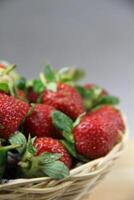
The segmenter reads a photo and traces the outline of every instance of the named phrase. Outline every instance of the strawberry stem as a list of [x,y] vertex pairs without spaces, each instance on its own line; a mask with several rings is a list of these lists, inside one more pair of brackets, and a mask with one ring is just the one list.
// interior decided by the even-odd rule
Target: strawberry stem
[[46,86],[46,82],[47,83],[43,73],[40,73],[40,79],[44,86]]
[[21,161],[17,164],[23,168],[27,169],[29,166],[29,164],[30,163]]
[[0,147],[0,150],[4,150],[7,151],[18,148],[22,145],[9,145],[7,146]]
[[12,65],[8,67],[3,71],[3,75],[7,75],[16,68],[16,65]]

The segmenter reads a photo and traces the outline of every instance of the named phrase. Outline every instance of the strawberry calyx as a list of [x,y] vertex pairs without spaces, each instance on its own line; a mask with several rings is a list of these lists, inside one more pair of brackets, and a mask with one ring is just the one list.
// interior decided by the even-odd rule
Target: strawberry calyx
[[57,90],[57,83],[66,83],[72,85],[74,85],[75,82],[80,79],[83,78],[84,74],[83,70],[76,68],[64,68],[58,71],[53,70],[49,64],[46,64],[46,65],[43,72],[40,73],[39,79],[32,80],[30,83],[30,84],[33,88],[34,92],[38,93],[38,94],[42,93],[45,89],[49,90],[53,92],[56,92]]
[[21,133],[19,132],[11,137],[10,140],[11,143],[14,144],[18,143],[22,145],[23,142],[23,148],[21,145],[21,149],[19,148],[18,150],[21,155],[21,159],[18,165],[23,175],[23,177],[33,178],[34,177],[39,177],[48,176],[55,179],[59,179],[64,178],[69,175],[69,171],[68,167],[62,162],[58,160],[61,156],[61,154],[51,153],[46,152],[41,154],[42,155],[37,155],[37,151],[33,144],[35,139],[36,138],[32,138],[29,136],[27,143],[26,140],[25,136]]
[[3,68],[0,68],[0,91],[10,95],[13,96],[17,97],[17,83],[21,78],[16,72],[15,70],[16,66],[17,65],[6,63]]
[[65,114],[60,111],[56,111],[58,110],[54,111],[53,111],[51,115],[52,115],[52,121],[55,127],[61,131],[62,133],[63,139],[61,139],[61,142],[71,155],[75,158],[84,162],[88,161],[87,160],[87,159],[77,153],[75,146],[75,142],[72,132],[73,128],[79,124],[82,118],[85,114],[86,113],[81,114],[76,120],[75,122]]
[[94,85],[90,88],[89,89],[84,87],[85,86],[81,86],[77,85],[76,88],[77,90],[81,96],[83,100],[85,109],[87,110],[91,110],[95,108],[96,106],[103,105],[115,105],[119,104],[119,99],[115,96],[107,94],[108,95],[102,95],[103,93],[103,89],[98,86]]

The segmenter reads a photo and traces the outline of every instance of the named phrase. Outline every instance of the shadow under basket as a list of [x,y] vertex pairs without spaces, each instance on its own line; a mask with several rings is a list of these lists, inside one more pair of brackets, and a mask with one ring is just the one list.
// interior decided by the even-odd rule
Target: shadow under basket
[[108,172],[109,172],[115,161],[120,155],[124,149],[127,139],[127,131],[123,135],[121,139],[118,144],[117,143],[107,156],[92,161],[82,165],[70,171],[70,175],[66,178],[61,180],[54,180],[50,178],[46,177],[29,179],[17,179],[4,184],[0,184],[0,200],[36,200],[34,199],[41,200],[80,200],[86,196],[88,196],[92,190],[98,183],[102,181],[102,180]]

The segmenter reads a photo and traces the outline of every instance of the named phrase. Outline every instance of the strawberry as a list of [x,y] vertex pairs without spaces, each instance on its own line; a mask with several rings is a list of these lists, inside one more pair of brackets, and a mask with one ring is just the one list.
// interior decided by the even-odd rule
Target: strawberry
[[41,155],[41,154],[46,152],[51,153],[58,153],[62,155],[60,159],[60,161],[61,161],[69,168],[71,168],[72,162],[71,156],[68,153],[65,149],[63,145],[61,144],[59,140],[51,138],[45,137],[40,138],[42,137],[38,138],[36,138],[34,142],[34,147],[35,147],[37,151],[37,155]]
[[42,96],[43,102],[45,104],[50,105],[63,112],[67,115],[71,117],[72,119],[76,119],[78,116],[79,115],[84,112],[84,109],[82,99],[81,97],[75,88],[73,88],[73,87],[63,83],[58,83],[57,86],[57,91],[51,91],[47,89],[44,92]]
[[36,104],[31,113],[26,118],[24,124],[24,131],[28,136],[29,132],[32,136],[44,137],[47,136],[47,137],[59,135],[60,137],[59,131],[57,131],[52,122],[51,113],[56,109],[53,107],[48,105],[40,104]]
[[16,97],[22,100],[26,101],[26,94],[24,90],[18,89],[16,91]]
[[17,164],[19,168],[19,174],[21,171],[21,177],[25,177],[32,178],[48,176],[55,179],[59,179],[64,178],[69,175],[69,167],[71,167],[72,160],[71,157],[60,142],[61,141],[51,138],[43,137],[39,138],[37,137],[33,139],[32,139],[29,134],[28,141],[27,141],[24,135],[20,132],[16,132],[9,140],[11,144],[12,145],[16,146],[16,144],[20,146],[15,150],[17,150],[20,156],[20,158]]
[[17,130],[27,113],[29,109],[29,105],[26,103],[22,101],[11,96],[5,95],[7,94],[0,93],[0,137],[6,139],[7,139]]
[[106,155],[112,148],[115,145],[119,138],[120,132],[124,132],[125,128],[125,126],[121,115],[118,109],[115,108],[110,106],[103,106],[97,110],[86,115],[77,126],[73,129],[73,133],[75,142],[75,146],[78,153],[86,157],[91,159],[95,159]]
[[32,87],[29,87],[27,93],[27,98],[30,103],[36,103],[39,96],[39,94],[38,94],[35,92],[34,92]]
[[2,63],[0,63],[0,68],[5,69],[5,65]]

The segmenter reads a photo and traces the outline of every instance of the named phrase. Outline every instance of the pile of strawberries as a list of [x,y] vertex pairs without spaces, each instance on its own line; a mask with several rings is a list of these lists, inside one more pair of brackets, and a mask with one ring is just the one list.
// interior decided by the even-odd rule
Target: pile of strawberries
[[16,67],[17,66],[5,63],[0,65],[0,179],[5,179],[28,178],[48,176],[55,179],[63,178],[69,175],[69,170],[77,166],[79,162],[84,163],[105,156],[121,138],[125,130],[125,127],[120,110],[116,106],[119,102],[118,98],[109,94],[109,93],[97,85],[89,83],[85,85],[78,84],[79,79],[83,78],[84,74],[82,70],[75,68],[64,68],[58,71],[53,70],[49,65],[46,65],[44,71],[40,73],[38,78],[31,80],[27,80],[16,72]]

